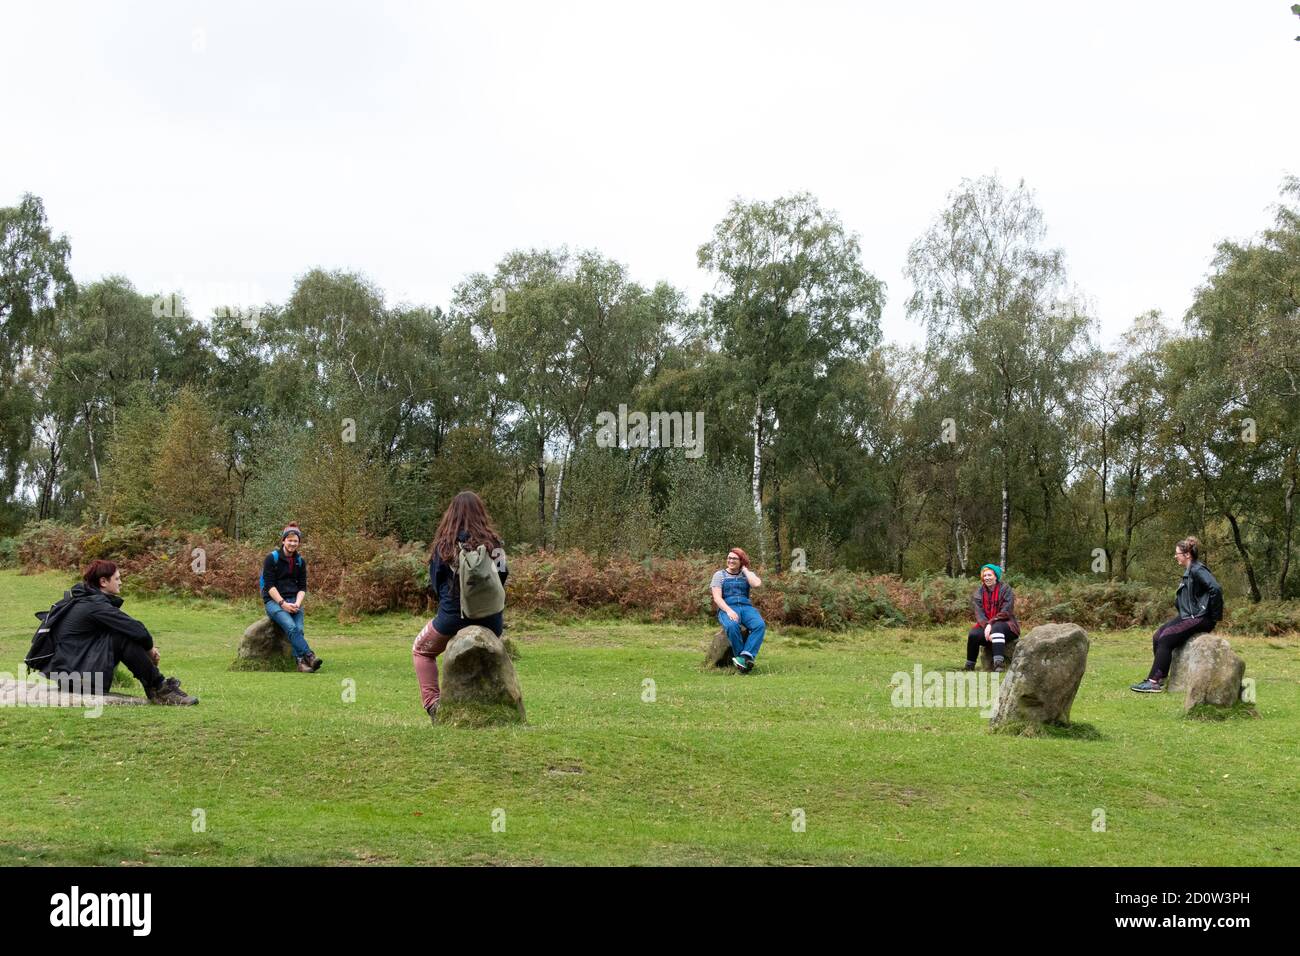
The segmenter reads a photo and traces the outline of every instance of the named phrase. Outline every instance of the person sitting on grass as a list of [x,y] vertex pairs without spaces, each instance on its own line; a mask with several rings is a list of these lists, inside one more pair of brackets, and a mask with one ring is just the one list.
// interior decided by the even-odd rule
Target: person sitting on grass
[[262,596],[267,614],[282,630],[290,642],[299,672],[309,673],[318,672],[324,661],[316,657],[305,639],[303,604],[307,595],[307,580],[306,559],[299,553],[301,534],[299,526],[292,522],[282,530],[281,547],[266,555],[260,580]]
[[[726,557],[725,568],[714,573],[711,583],[712,600],[718,609],[718,618],[733,649],[733,662],[739,674],[747,674],[753,670],[756,657],[765,636],[765,621],[750,602],[750,588],[762,586],[761,579],[749,569],[749,557],[742,548],[733,548]],[[742,635],[742,626],[749,631],[747,638]]]
[[199,700],[182,691],[178,678],[164,676],[159,669],[160,653],[145,625],[121,611],[121,574],[115,562],[97,559],[86,568],[82,580],[65,593],[65,599],[73,602],[60,619],[55,631],[54,653],[45,672],[50,676],[68,674],[90,675],[92,686],[107,693],[111,687],[116,666],[123,663],[144,689],[149,703],[161,705],[194,706]]
[[1015,596],[1011,586],[1001,582],[1002,567],[989,563],[981,567],[981,584],[974,592],[971,601],[977,624],[969,630],[965,670],[974,671],[982,645],[988,643],[992,651],[994,672],[1004,670],[1006,641],[1019,638],[1020,628],[1014,612]]
[[1141,682],[1131,686],[1132,690],[1141,693],[1159,693],[1165,690],[1164,683],[1170,668],[1174,649],[1183,645],[1195,634],[1212,632],[1217,621],[1221,619],[1223,607],[1222,588],[1209,570],[1199,559],[1201,545],[1198,538],[1191,536],[1176,543],[1174,556],[1184,570],[1174,600],[1179,615],[1158,627],[1152,639],[1154,661],[1147,678]]
[[[479,496],[471,491],[463,491],[454,497],[439,523],[431,546],[429,566],[429,591],[438,599],[438,612],[417,635],[412,646],[412,657],[424,709],[431,719],[435,721],[440,695],[437,659],[458,631],[470,625],[484,626],[500,638],[503,629],[504,587],[509,573],[503,550],[503,541]],[[467,618],[462,615],[462,593],[458,572],[462,551],[473,554],[480,546],[484,548],[484,556],[494,559],[501,589],[495,605],[501,609],[480,617]]]

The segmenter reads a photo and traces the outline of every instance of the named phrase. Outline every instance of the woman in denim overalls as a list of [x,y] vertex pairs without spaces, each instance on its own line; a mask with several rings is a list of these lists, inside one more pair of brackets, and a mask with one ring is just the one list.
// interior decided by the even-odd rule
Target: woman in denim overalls
[[[713,602],[718,609],[718,618],[734,651],[733,662],[739,674],[747,674],[753,669],[755,659],[765,635],[765,622],[750,602],[749,595],[751,587],[761,587],[761,579],[749,569],[749,557],[743,549],[734,548],[727,555],[725,569],[717,571],[714,575],[711,584]],[[748,630],[748,637],[742,634],[742,627]]]

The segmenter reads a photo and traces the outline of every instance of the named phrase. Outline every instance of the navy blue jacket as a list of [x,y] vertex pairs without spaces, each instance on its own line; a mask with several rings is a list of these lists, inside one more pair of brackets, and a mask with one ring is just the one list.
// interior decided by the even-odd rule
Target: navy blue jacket
[[273,600],[269,593],[271,587],[276,587],[282,598],[287,601],[292,601],[297,592],[305,592],[307,588],[307,575],[305,558],[299,553],[295,555],[294,570],[290,571],[287,555],[281,549],[269,553],[265,559],[259,583],[264,602]]
[[[429,593],[438,598],[438,612],[432,625],[440,634],[453,635],[462,628],[471,625],[485,626],[500,637],[503,627],[503,614],[499,613],[482,619],[464,619],[460,613],[460,595],[456,563],[448,564],[435,552],[429,564]],[[498,573],[503,587],[508,577],[508,571],[503,558],[498,567]],[[463,542],[468,540],[468,532],[461,532],[457,540]]]

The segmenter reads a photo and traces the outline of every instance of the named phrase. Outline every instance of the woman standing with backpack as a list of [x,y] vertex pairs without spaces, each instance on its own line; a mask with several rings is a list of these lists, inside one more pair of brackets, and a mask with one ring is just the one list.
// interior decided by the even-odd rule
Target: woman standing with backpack
[[[421,630],[412,647],[412,657],[421,693],[422,704],[432,720],[436,715],[440,693],[436,659],[459,630],[470,625],[484,626],[500,637],[503,629],[504,587],[508,574],[502,541],[480,497],[472,491],[465,491],[455,496],[440,521],[431,546],[429,569],[430,591],[438,600],[438,614]],[[494,560],[496,566],[489,568],[488,563]]]

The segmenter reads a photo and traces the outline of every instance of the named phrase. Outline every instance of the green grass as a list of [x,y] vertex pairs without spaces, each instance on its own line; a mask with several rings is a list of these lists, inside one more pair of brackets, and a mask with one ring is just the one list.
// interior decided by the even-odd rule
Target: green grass
[[[976,709],[892,707],[890,678],[897,671],[948,668],[964,657],[964,631],[773,632],[750,677],[705,672],[698,666],[713,629],[613,621],[545,622],[507,613],[528,715],[527,725],[479,729],[433,726],[420,706],[408,650],[422,620],[393,614],[342,627],[324,609],[308,610],[307,635],[326,665],[318,675],[228,671],[244,627],[261,613],[257,605],[129,598],[125,609],[144,620],[159,640],[164,669],[203,699],[199,708],[117,707],[92,720],[77,710],[0,708],[0,864],[745,864],[1299,864],[1296,727],[1300,726],[1300,641],[1231,638],[1256,682],[1258,720],[1186,720],[1180,694],[1138,696],[1127,689],[1149,667],[1150,635],[1138,631],[1094,634],[1088,670],[1072,710],[1076,731],[1029,736],[990,734]],[[69,583],[59,575],[24,576],[0,571],[0,670],[17,670],[41,610]],[[1092,830],[1097,808],[1105,812],[1106,832]],[[795,810],[803,810],[806,831],[792,829]],[[197,810],[205,816],[206,832],[192,830]]]

